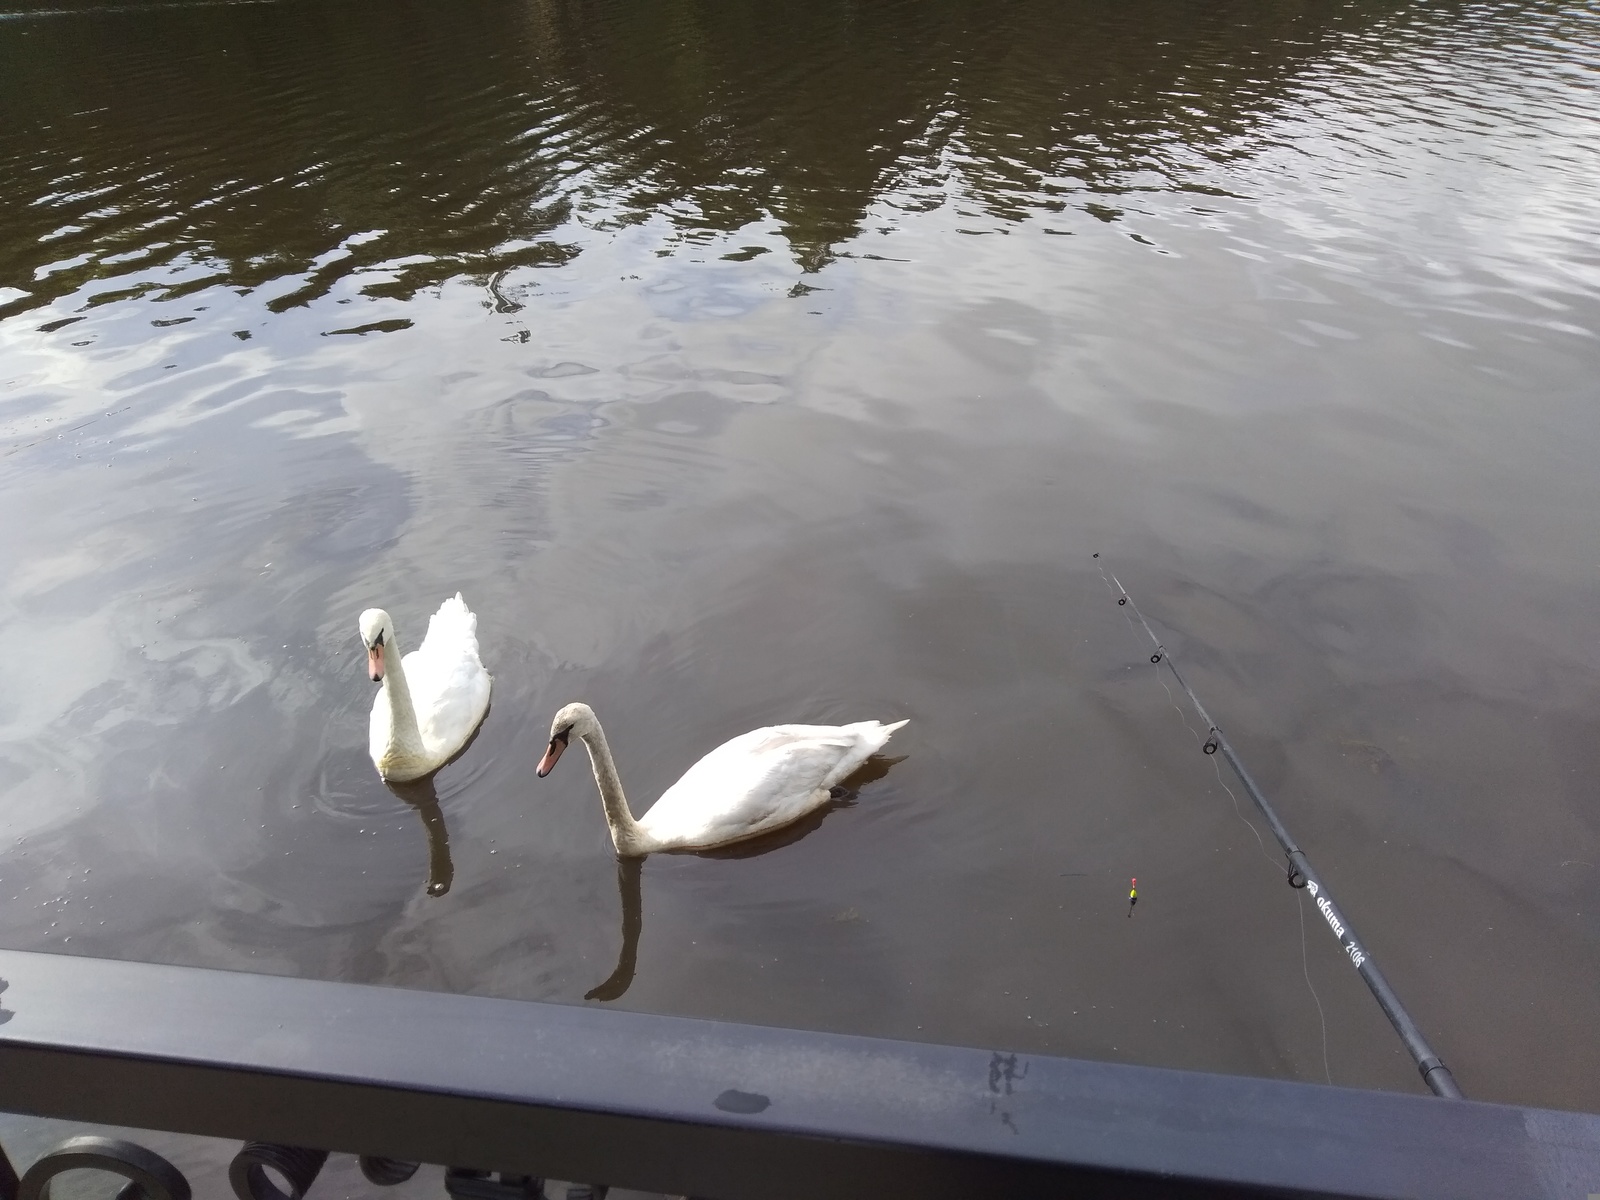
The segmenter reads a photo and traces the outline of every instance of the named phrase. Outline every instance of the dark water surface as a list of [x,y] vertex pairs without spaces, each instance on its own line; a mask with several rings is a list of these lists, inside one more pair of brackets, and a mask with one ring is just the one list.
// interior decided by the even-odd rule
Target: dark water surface
[[[1417,1074],[1333,940],[1241,818],[1089,557],[1099,549],[1150,614],[1470,1096],[1600,1109],[1600,201],[1600,5],[1079,1],[338,3],[59,5],[0,18],[0,945],[580,1003],[595,989],[626,1008],[1414,1091]],[[798,836],[734,858],[656,856],[621,881],[583,760],[533,778],[554,709],[581,697],[602,715],[639,809],[717,741],[764,722],[912,718],[885,773]],[[460,588],[476,612],[495,699],[476,743],[430,787],[391,793],[371,769],[358,611],[383,604],[413,647],[438,601]]]

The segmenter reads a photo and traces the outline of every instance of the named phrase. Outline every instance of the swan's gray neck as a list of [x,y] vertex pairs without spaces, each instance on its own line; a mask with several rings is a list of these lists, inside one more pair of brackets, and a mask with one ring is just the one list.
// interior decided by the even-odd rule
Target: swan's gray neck
[[605,734],[597,719],[592,732],[580,734],[589,754],[616,852],[620,857],[633,857],[647,853],[651,848],[649,835],[639,827],[629,808]]
[[423,760],[426,756],[426,749],[422,741],[414,706],[402,665],[399,646],[391,644],[392,661],[386,664],[382,683],[390,714],[390,725],[388,743],[384,751],[381,766],[396,765],[405,760]]

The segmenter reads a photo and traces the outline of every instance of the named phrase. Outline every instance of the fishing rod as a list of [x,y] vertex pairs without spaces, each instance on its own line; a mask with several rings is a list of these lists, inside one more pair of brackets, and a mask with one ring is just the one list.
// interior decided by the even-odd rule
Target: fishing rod
[[1179,670],[1171,653],[1162,643],[1114,572],[1109,577],[1120,593],[1117,604],[1130,608],[1156,647],[1149,661],[1155,665],[1165,664],[1189,698],[1209,732],[1201,750],[1207,755],[1222,754],[1264,817],[1288,859],[1287,875],[1290,886],[1309,892],[1343,950],[1365,982],[1413,1058],[1426,1085],[1439,1097],[1458,1099],[1464,1098],[1452,1075],[1418,1028],[1372,957],[1357,940],[1348,921],[1334,903],[1331,895],[1233,748]]

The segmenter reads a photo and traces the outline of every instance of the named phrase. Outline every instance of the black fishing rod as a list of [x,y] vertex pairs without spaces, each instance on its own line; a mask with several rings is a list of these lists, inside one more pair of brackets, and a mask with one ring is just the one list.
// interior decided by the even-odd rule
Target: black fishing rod
[[1414,1060],[1425,1083],[1438,1097],[1464,1098],[1454,1078],[1422,1034],[1370,954],[1359,942],[1325,886],[1218,726],[1180,672],[1171,652],[1163,645],[1123,585],[1113,573],[1109,577],[1120,593],[1117,604],[1130,607],[1156,647],[1149,661],[1158,665],[1164,662],[1191,701],[1209,731],[1201,750],[1209,756],[1220,751],[1259,809],[1288,858],[1288,881],[1290,886],[1308,891],[1346,954],[1368,986]]

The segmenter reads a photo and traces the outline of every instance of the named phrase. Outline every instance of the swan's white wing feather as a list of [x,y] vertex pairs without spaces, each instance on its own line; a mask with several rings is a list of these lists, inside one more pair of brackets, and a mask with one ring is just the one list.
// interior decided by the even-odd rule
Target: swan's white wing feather
[[685,848],[726,843],[786,825],[826,802],[829,790],[880,748],[900,723],[889,727],[873,721],[844,726],[789,725],[765,727],[732,739],[704,756],[664,793],[639,822],[650,835],[668,845]]
[[487,712],[492,679],[481,663],[476,635],[477,619],[459,594],[443,603],[431,619],[422,646],[404,657],[403,666],[417,715],[419,731],[430,756],[442,763],[463,745]]

